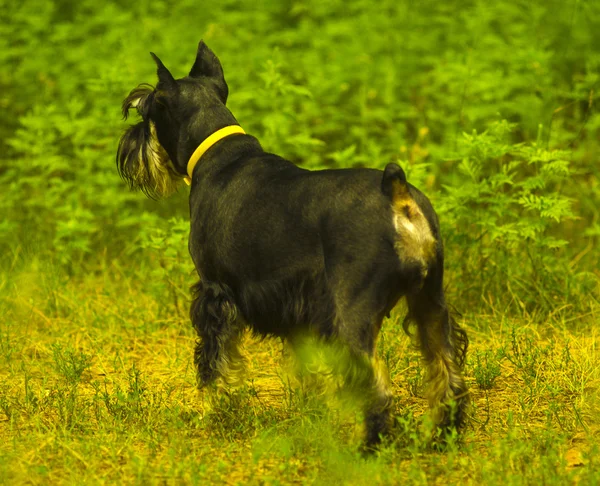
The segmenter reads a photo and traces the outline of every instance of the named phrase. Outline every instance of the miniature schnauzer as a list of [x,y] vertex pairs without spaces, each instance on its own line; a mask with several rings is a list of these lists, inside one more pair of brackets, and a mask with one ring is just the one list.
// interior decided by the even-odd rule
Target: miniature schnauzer
[[443,250],[438,219],[427,197],[406,181],[403,169],[391,162],[383,171],[367,168],[308,171],[278,156],[264,151],[257,139],[245,133],[226,106],[228,90],[220,61],[202,40],[189,75],[176,80],[155,54],[151,53],[157,65],[158,83],[155,88],[144,83],[131,91],[122,104],[123,118],[135,107],[142,120],[128,129],[119,140],[116,168],[129,186],[155,198],[171,194],[184,179],[191,187],[189,200],[191,224],[189,250],[199,276],[189,316],[199,337],[193,357],[200,385],[234,381],[244,364],[237,346],[244,329],[289,340],[292,346],[308,334],[343,347],[350,357],[344,382],[367,398],[365,407],[366,447],[375,447],[391,427],[392,396],[387,372],[375,356],[375,343],[383,321],[402,296],[407,299],[408,311],[403,327],[416,323],[419,344],[427,368],[428,400],[439,428],[461,427],[465,421],[468,391],[461,373],[468,344],[467,335],[451,317],[443,293]]

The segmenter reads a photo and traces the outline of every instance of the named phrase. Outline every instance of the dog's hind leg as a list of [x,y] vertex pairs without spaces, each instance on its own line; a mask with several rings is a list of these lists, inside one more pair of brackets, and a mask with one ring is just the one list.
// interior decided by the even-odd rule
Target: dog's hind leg
[[363,408],[366,433],[364,445],[367,451],[376,448],[384,436],[388,435],[391,425],[391,415],[393,400],[388,372],[385,366],[375,355],[375,346],[376,338],[382,322],[383,315],[370,319],[366,317],[377,313],[364,313],[355,308],[352,313],[346,313],[348,317],[338,324],[338,342],[346,350],[344,354],[346,359],[341,360],[339,372],[343,377],[345,387],[358,397]]
[[230,290],[227,286],[216,283],[199,282],[193,289],[195,294],[190,313],[191,320],[199,338],[196,344],[194,358],[199,386],[207,385],[220,378],[225,386],[240,384],[245,370],[244,361],[238,346],[243,329],[238,316],[238,312]]
[[367,394],[367,399],[364,409],[366,435],[365,444],[368,449],[376,446],[380,443],[381,438],[389,434],[392,417],[393,396],[391,390],[389,375],[388,370],[382,362],[374,357],[370,357],[370,379],[366,386]]
[[459,327],[450,314],[446,305],[442,285],[443,275],[441,255],[437,264],[429,273],[421,290],[406,297],[409,311],[405,321],[405,329],[411,321],[416,323],[420,347],[427,369],[427,395],[436,425],[444,431],[448,431],[452,427],[459,429],[464,425],[466,417],[466,408],[468,404],[468,390],[461,373],[468,345],[468,339],[465,331]]

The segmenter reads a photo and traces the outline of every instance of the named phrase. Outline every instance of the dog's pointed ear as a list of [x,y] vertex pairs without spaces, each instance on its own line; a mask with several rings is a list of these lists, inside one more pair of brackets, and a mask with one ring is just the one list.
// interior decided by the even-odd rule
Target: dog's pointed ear
[[212,51],[205,43],[202,39],[199,43],[195,62],[189,74],[189,76],[194,78],[202,76],[217,78],[223,78],[223,70],[220,62],[216,55]]
[[159,83],[161,83],[168,87],[175,87],[177,86],[176,82],[174,78],[170,72],[164,65],[160,59],[152,51],[150,53],[155,62],[157,66],[157,72]]
[[222,66],[218,58],[206,44],[202,39],[199,43],[197,52],[196,59],[190,71],[189,76],[193,78],[206,77],[211,78],[214,82],[219,94],[225,104],[228,94],[228,87],[224,78]]

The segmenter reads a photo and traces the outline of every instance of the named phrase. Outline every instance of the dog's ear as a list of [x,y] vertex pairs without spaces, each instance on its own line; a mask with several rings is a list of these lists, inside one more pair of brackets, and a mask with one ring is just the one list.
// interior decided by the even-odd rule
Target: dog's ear
[[152,51],[150,53],[154,60],[157,66],[157,72],[159,83],[163,84],[167,88],[176,88],[177,86],[176,82],[174,78],[170,72],[164,65],[160,59]]
[[133,89],[125,99],[122,104],[122,111],[123,119],[127,120],[130,108],[136,108],[139,115],[145,120],[147,120],[149,116],[150,106],[151,106],[154,92],[154,88],[148,84],[141,84]]
[[223,79],[223,70],[220,61],[205,43],[202,39],[198,46],[196,59],[193,66],[188,76],[195,78],[203,76]]
[[208,77],[214,82],[219,95],[224,103],[226,102],[228,94],[228,87],[224,78],[224,75],[221,63],[215,54],[208,47],[202,39],[198,46],[196,59],[190,71],[189,76],[193,78]]

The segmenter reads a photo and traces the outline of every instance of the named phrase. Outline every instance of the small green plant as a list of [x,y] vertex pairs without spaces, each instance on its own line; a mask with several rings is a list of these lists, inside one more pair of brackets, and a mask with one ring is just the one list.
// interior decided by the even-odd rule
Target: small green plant
[[492,388],[496,379],[500,376],[500,365],[497,356],[489,350],[483,352],[479,351],[475,351],[475,360],[473,372],[478,387],[482,389],[487,390]]
[[13,414],[12,409],[7,396],[5,396],[4,391],[0,391],[0,412],[4,413],[4,414],[9,421],[11,419]]
[[150,272],[151,277],[147,285],[157,300],[165,300],[183,315],[188,315],[187,302],[189,298],[189,289],[191,282],[190,276],[193,272],[193,266],[189,257],[188,247],[189,221],[179,218],[172,218],[165,222],[145,227],[141,232],[140,239],[140,247],[145,250],[150,250],[151,259],[155,260],[154,266]]
[[118,383],[110,385],[105,381],[103,389],[98,385],[95,386],[95,399],[103,404],[109,415],[119,422],[134,424],[144,423],[148,421],[152,414],[162,403],[162,396],[158,390],[148,390],[148,386],[142,372],[133,364],[127,371],[126,379],[127,383],[125,387]]
[[510,340],[504,351],[507,359],[521,371],[526,383],[530,384],[537,379],[542,377],[542,372],[546,367],[554,349],[553,341],[541,345],[538,338],[533,337],[525,331],[520,332],[514,327],[511,329]]
[[14,347],[10,340],[10,336],[8,331],[0,331],[0,354],[8,363],[14,351]]
[[[230,440],[238,440],[248,434],[255,434],[277,426],[281,419],[281,410],[262,400],[253,383],[251,382],[230,390],[215,387],[211,389],[203,389],[204,401],[209,407],[203,419],[203,424],[211,434]],[[297,390],[287,390],[288,398],[286,405],[287,409],[286,417],[301,414],[306,411],[305,418],[311,415],[309,408]]]
[[140,370],[133,364],[128,373],[128,378],[127,401],[136,411],[140,411],[144,406],[147,390],[147,385]]
[[69,385],[77,385],[81,380],[83,373],[91,366],[91,357],[84,353],[75,351],[70,348],[65,348],[59,343],[53,345],[53,353],[52,351],[55,369],[66,381]]
[[424,376],[421,359],[417,356],[407,354],[404,360],[404,369],[406,369],[406,380],[409,393],[414,396],[421,396],[424,383]]

